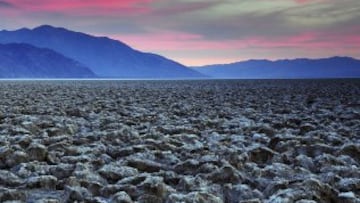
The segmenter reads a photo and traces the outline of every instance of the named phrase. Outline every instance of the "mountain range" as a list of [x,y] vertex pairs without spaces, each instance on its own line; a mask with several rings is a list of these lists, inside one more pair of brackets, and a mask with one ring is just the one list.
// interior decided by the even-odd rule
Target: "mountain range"
[[43,25],[32,29],[24,28],[13,31],[0,30],[0,78],[122,78],[166,79],[222,78],[257,79],[270,79],[317,78],[360,78],[360,61],[349,57],[335,57],[319,59],[300,59],[271,61],[267,60],[251,60],[227,64],[210,65],[199,67],[188,67],[159,55],[139,51],[134,49],[122,42],[105,37],[98,37],[48,25]]
[[0,44],[0,78],[92,78],[96,76],[90,69],[80,63],[73,60],[53,51],[49,49],[42,48],[38,48],[27,44],[6,44],[4,45]]
[[26,43],[41,48],[47,48],[65,56],[71,58],[88,67],[99,77],[118,78],[201,78],[205,76],[176,62],[156,54],[140,52],[119,41],[110,39],[106,37],[97,37],[82,33],[68,30],[63,28],[59,28],[48,25],[44,25],[31,29],[24,28],[13,31],[6,30],[0,31],[0,43],[4,44],[9,43]]
[[349,57],[329,57],[331,58],[313,59],[308,59],[278,60],[274,61],[266,60],[251,60],[227,64],[210,65],[199,67],[193,67],[194,70],[214,78],[225,78],[229,79],[233,78],[242,79],[285,79],[308,78],[360,78],[360,61]]

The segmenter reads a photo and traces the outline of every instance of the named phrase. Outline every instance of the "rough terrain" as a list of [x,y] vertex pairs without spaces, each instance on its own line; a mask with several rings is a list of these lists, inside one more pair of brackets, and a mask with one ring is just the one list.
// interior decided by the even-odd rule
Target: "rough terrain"
[[0,202],[16,200],[20,202],[129,202],[168,203],[179,202],[216,203],[265,202],[270,203],[293,202],[301,203],[328,202],[360,203],[360,80],[248,80],[210,81],[0,81]]

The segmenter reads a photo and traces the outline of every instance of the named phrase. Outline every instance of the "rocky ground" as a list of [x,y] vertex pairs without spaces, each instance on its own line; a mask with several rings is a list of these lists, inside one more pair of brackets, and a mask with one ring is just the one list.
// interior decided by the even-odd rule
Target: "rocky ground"
[[289,202],[306,203],[322,202],[326,203],[337,202],[360,203],[360,80],[346,80],[262,81],[250,80],[246,81],[62,81],[15,82],[7,81],[0,82],[0,202],[122,202],[173,203],[177,202],[218,203],[262,202],[273,203]]

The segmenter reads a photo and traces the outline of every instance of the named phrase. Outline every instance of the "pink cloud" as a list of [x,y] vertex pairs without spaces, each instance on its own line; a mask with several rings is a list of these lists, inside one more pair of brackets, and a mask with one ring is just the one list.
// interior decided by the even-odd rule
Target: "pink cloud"
[[130,13],[133,12],[144,12],[149,10],[148,4],[155,0],[109,0],[105,1],[101,0],[85,0],[87,1],[79,0],[63,0],[57,1],[41,0],[35,1],[17,0],[13,0],[11,3],[18,8],[30,12],[57,12],[67,14],[76,15],[80,14],[81,15],[100,15],[98,14],[108,15],[117,12],[120,16],[124,12]]
[[164,3],[166,1],[163,1],[163,3],[162,7],[155,9],[153,14],[156,15],[162,16],[178,14],[184,14],[188,12],[199,10],[206,9],[219,3],[220,2],[206,1],[192,2],[182,3],[174,1],[170,1],[166,3]]
[[130,45],[142,50],[159,50],[163,51],[186,50],[193,50],[216,49],[221,50],[230,48],[234,45],[226,42],[232,41],[234,44],[238,40],[231,40],[224,42],[207,40],[201,35],[182,32],[163,31],[156,33],[140,34],[118,35],[111,35],[110,37],[114,38],[127,43]]
[[[169,51],[186,50],[193,51],[200,50],[198,51],[205,50],[224,50],[224,49],[233,47],[233,45],[223,44],[225,43],[220,42],[204,40],[182,40],[184,41],[172,40],[150,41],[145,39],[141,39],[141,37],[139,36],[131,36],[127,37],[122,37],[121,39],[131,45],[141,50],[147,50],[156,52],[157,51]],[[155,39],[157,38],[152,38]]]
[[327,1],[325,0],[294,0],[295,2],[299,4],[312,3],[323,1]]
[[296,0],[294,1],[301,4],[310,2],[312,0]]
[[[244,38],[236,40],[213,40],[207,39],[203,36],[196,34],[181,32],[161,32],[157,33],[140,34],[118,35],[112,35],[109,37],[123,41],[142,50],[159,50],[163,51],[170,50],[222,50],[233,49],[256,48],[300,48],[298,49],[307,48],[314,48],[319,49],[346,46],[356,46],[353,44],[359,42],[360,36],[355,35],[344,37],[340,35],[330,35],[312,32],[307,32],[292,36],[278,37],[265,37],[257,36]],[[359,47],[360,45],[355,45]]]
[[330,1],[328,0],[293,0],[298,4],[303,4],[316,3]]
[[[220,62],[229,61],[228,57],[226,61],[226,53],[233,52],[240,52],[245,53],[251,50],[257,50],[257,52],[268,53],[267,58],[277,58],[271,54],[275,51],[282,54],[287,57],[287,50],[292,50],[292,53],[302,53],[302,55],[309,53],[308,57],[312,57],[328,55],[354,55],[354,50],[360,49],[360,36],[355,34],[345,36],[341,33],[328,33],[306,32],[291,36],[275,37],[268,37],[256,36],[238,39],[239,40],[210,40],[201,35],[183,32],[177,32],[163,31],[144,34],[128,35],[113,35],[109,37],[122,41],[140,50],[144,51],[167,54],[168,53],[218,53],[216,57],[201,57],[193,58],[190,54],[182,56],[175,56],[168,55],[168,57],[173,58],[185,64],[208,64],[212,62]],[[298,57],[296,54],[292,57]],[[236,61],[234,58],[232,61]]]

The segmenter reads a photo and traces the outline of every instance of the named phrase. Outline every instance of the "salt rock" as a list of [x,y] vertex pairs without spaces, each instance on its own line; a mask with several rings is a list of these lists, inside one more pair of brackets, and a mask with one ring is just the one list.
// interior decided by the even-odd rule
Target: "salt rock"
[[133,203],[132,199],[131,198],[126,192],[122,191],[119,191],[121,192],[116,192],[118,193],[114,194],[111,201],[115,203]]
[[44,175],[40,176],[30,177],[31,178],[27,179],[26,184],[28,188],[36,188],[51,189],[55,189],[57,184],[58,179],[54,176],[48,175]]
[[193,203],[223,203],[224,201],[220,198],[209,193],[205,192],[192,192],[185,195],[183,194],[173,194],[169,195],[168,199],[167,199],[166,203],[178,202]]
[[116,181],[123,178],[131,176],[134,176],[138,174],[138,170],[132,167],[126,166],[118,166],[114,164],[110,164],[103,166],[98,172],[101,176],[107,179],[112,181]]
[[25,202],[26,198],[26,195],[24,191],[18,190],[16,189],[0,188],[0,202],[12,201],[16,201]]
[[181,162],[176,165],[175,165],[174,169],[177,173],[182,174],[192,174],[196,173],[196,171],[200,166],[200,164],[198,160],[192,159],[188,159],[187,161]]
[[314,165],[315,166],[312,159],[309,157],[305,155],[299,155],[295,158],[296,164],[297,164],[302,167],[311,171],[315,170],[314,169]]
[[354,193],[352,192],[343,192],[345,193],[340,193],[338,196],[338,200],[343,203],[359,203],[360,201],[360,199],[357,199]]
[[232,183],[236,184],[244,180],[244,178],[241,173],[236,170],[235,168],[230,165],[226,165],[228,166],[224,166],[219,169],[208,175],[208,180],[209,180],[215,183],[219,183],[221,184],[228,183]]
[[13,143],[20,145],[23,148],[25,148],[29,146],[29,145],[32,141],[32,140],[31,136],[27,135],[18,135],[20,136],[16,136],[12,139],[14,139]]
[[79,181],[81,186],[85,188],[92,194],[95,196],[100,195],[102,195],[101,191],[104,186],[105,185],[97,181],[90,180],[84,179],[80,179]]
[[15,126],[9,129],[10,136],[11,135],[17,135],[21,134],[23,135],[27,134],[30,135],[31,133],[31,132],[24,128],[17,126]]
[[66,186],[65,190],[68,195],[69,199],[70,202],[79,201],[83,202],[86,198],[88,198],[92,196],[88,190],[86,188],[77,186],[73,187]]
[[192,191],[197,190],[200,188],[204,188],[206,187],[208,183],[207,181],[202,179],[201,177],[197,176],[196,177],[190,176],[185,176],[181,177],[178,183],[176,188],[179,190],[184,191]]
[[262,203],[262,201],[258,198],[254,198],[254,199],[241,200],[237,203]]
[[338,192],[331,187],[330,185],[323,183],[320,181],[316,179],[312,178],[306,180],[301,184],[305,191],[311,191],[312,195],[317,197],[319,199],[316,201],[327,202],[336,202]]
[[2,185],[14,187],[15,186],[19,186],[23,181],[16,175],[11,172],[4,170],[0,170],[0,184]]
[[163,200],[160,198],[154,195],[145,194],[143,195],[142,195],[139,197],[137,202],[140,203],[163,203]]
[[285,180],[280,180],[276,181],[268,181],[266,187],[264,191],[263,190],[264,195],[269,196],[270,196],[276,193],[277,191],[288,188],[289,184],[289,182]]
[[248,185],[242,184],[236,185],[226,184],[224,187],[224,201],[226,202],[233,203],[237,203],[242,201],[245,202],[254,202],[263,198],[263,196],[260,191],[251,189]]
[[306,198],[307,195],[306,192],[301,189],[297,189],[287,188],[289,189],[285,189],[279,190],[268,199],[265,201],[263,202],[268,203],[273,203],[294,202],[298,199],[301,199]]
[[32,143],[26,150],[28,154],[30,159],[32,160],[43,161],[45,160],[47,154],[47,150],[46,146],[43,145],[38,143]]
[[203,143],[201,143],[198,139],[200,138],[196,135],[190,134],[180,134],[182,135],[177,135],[173,137],[178,138],[178,140],[181,140],[184,145],[182,147],[184,150],[189,151],[193,151],[200,150],[204,147]]
[[140,171],[149,172],[155,172],[159,171],[163,168],[162,165],[156,162],[148,160],[143,160],[135,158],[130,158],[132,159],[128,159],[128,165],[137,169]]
[[347,155],[348,155],[359,162],[360,162],[360,144],[346,144],[342,146],[339,151],[338,154]]
[[168,193],[166,185],[163,181],[163,179],[162,177],[154,176],[148,176],[141,184],[139,187],[143,189],[145,193],[153,195],[160,198],[164,198],[167,194]]
[[312,131],[316,129],[316,126],[310,123],[303,123],[305,124],[301,124],[300,129],[300,134],[304,134],[308,132]]
[[1,146],[0,149],[0,162],[5,162],[6,160],[7,157],[8,159],[9,155],[10,155],[14,152],[13,151],[10,147],[6,146]]
[[260,164],[265,164],[269,162],[276,153],[277,152],[275,152],[269,148],[265,147],[255,147],[248,152],[249,160],[255,163]]
[[54,166],[49,169],[51,174],[59,179],[63,179],[68,177],[71,176],[71,175],[74,170],[74,166],[71,164],[59,164]]
[[343,178],[345,179],[341,179],[337,184],[338,187],[340,191],[356,191],[360,190],[360,178]]
[[296,201],[296,203],[318,203],[316,201],[312,200],[303,199],[301,200]]
[[15,166],[19,164],[28,162],[29,158],[28,154],[22,151],[15,151],[14,153],[7,157],[6,164],[10,167],[11,167]]

